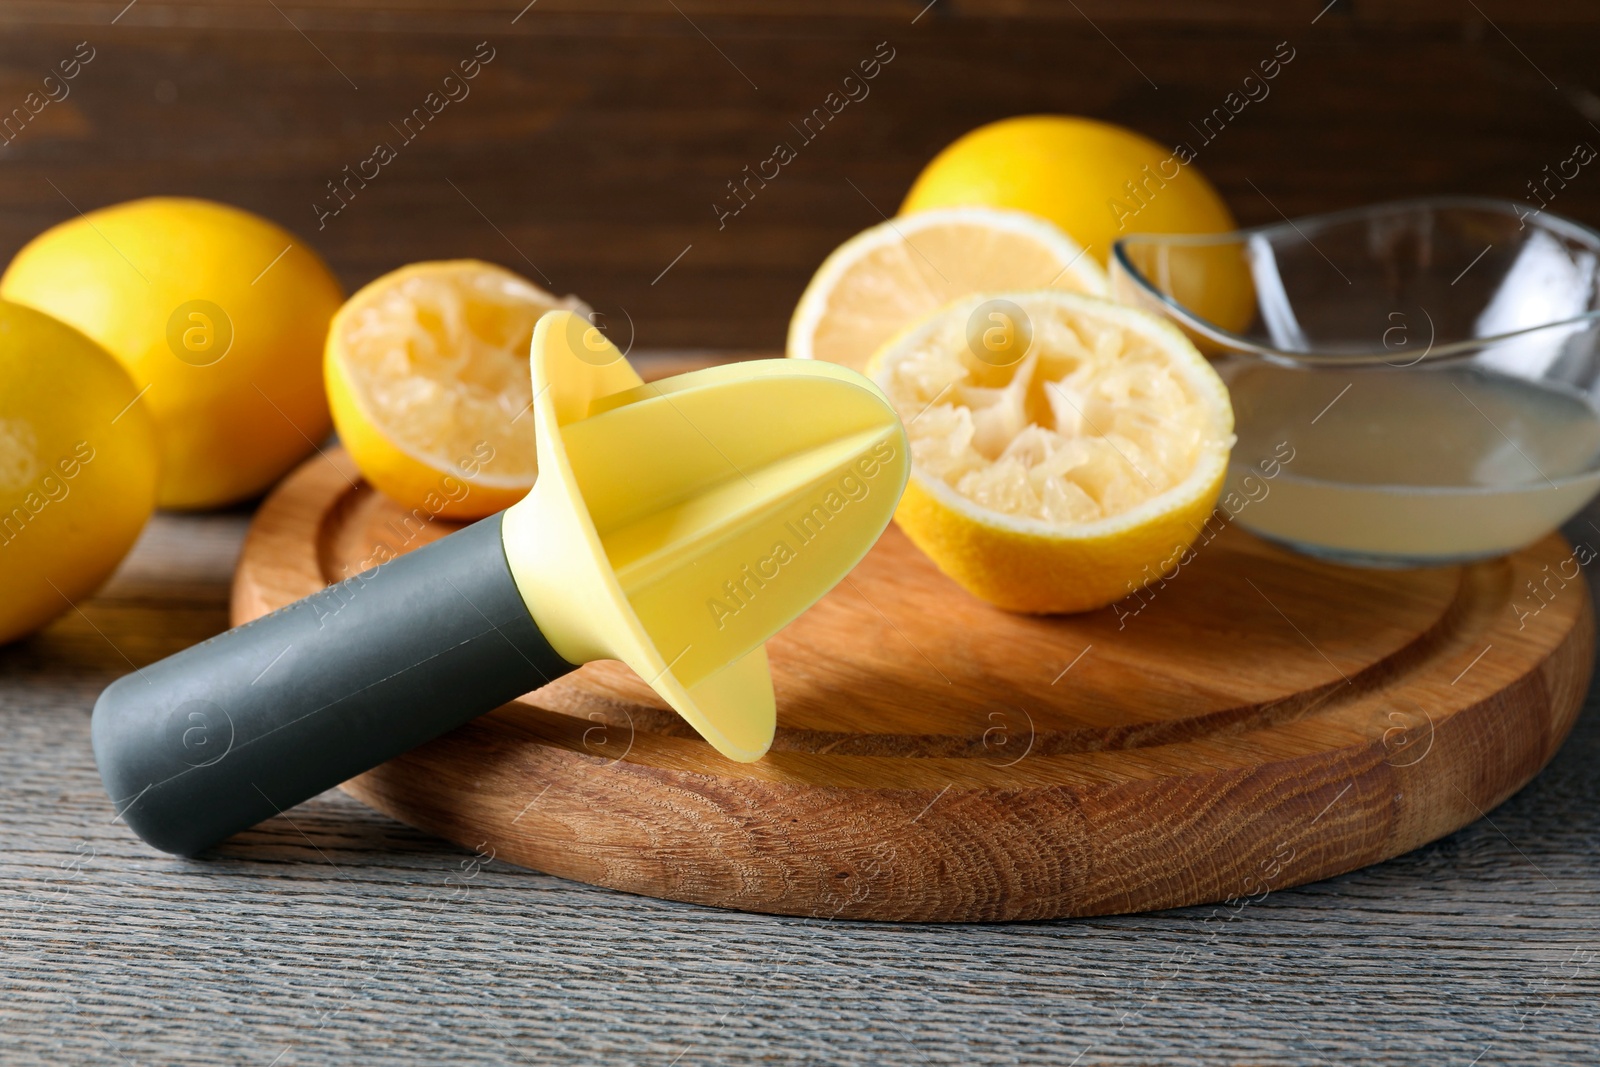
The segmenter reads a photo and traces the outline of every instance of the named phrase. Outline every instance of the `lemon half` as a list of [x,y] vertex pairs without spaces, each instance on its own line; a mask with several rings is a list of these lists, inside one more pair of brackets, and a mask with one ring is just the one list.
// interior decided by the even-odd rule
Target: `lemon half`
[[560,308],[588,311],[575,297],[558,298],[516,274],[487,262],[463,260],[416,263],[378,278],[351,297],[334,318],[327,337],[323,372],[339,437],[368,481],[406,508],[449,519],[477,519],[503,509],[525,496],[537,475],[529,366],[530,344],[536,322],[546,312]]
[[868,370],[902,415],[911,443],[914,468],[895,520],[942,571],[976,596],[1009,610],[1039,613],[1084,611],[1109,604],[1172,570],[1199,534],[1220,492],[1233,439],[1233,417],[1227,389],[1211,366],[1176,328],[1144,312],[1091,297],[1051,290],[965,297],[908,330],[879,351]]
[[1048,221],[1023,212],[984,208],[959,208],[888,220],[846,241],[825,260],[806,289],[791,320],[786,349],[789,357],[822,359],[861,370],[875,351],[901,329],[966,294],[995,290],[1056,288],[1099,295],[1107,293],[1107,279],[1100,265],[1067,235]]

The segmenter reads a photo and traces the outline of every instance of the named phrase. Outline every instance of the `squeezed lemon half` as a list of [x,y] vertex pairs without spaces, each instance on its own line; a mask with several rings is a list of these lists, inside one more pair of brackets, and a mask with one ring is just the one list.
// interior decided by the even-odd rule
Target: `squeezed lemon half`
[[335,424],[342,441],[369,482],[403,506],[450,519],[477,519],[501,510],[525,495],[537,475],[528,351],[536,321],[554,309],[589,310],[575,297],[559,298],[514,273],[485,262],[462,260],[412,264],[375,280],[350,298],[335,316],[327,338],[324,369]]
[[1233,439],[1233,416],[1226,388],[1212,367],[1174,327],[1144,312],[1091,297],[1054,290],[967,296],[905,331],[878,352],[868,369],[905,421],[913,455],[913,472],[895,520],[944,573],[974,594],[1008,610],[1042,613],[1082,611],[1104,606],[1170,571],[1199,533],[1220,492]]
[[1051,288],[1104,295],[1108,282],[1098,262],[1051,222],[1023,212],[979,207],[924,212],[887,221],[862,232],[839,247],[821,265],[797,305],[788,331],[787,356],[826,360],[861,370],[879,347],[907,325],[970,293],[998,290]]

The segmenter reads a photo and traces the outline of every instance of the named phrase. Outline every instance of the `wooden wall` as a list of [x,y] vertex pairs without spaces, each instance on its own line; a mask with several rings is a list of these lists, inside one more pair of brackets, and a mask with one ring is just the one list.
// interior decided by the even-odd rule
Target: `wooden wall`
[[[351,287],[411,259],[458,256],[486,257],[633,317],[640,346],[778,349],[792,304],[818,261],[839,241],[893,211],[919,166],[962,131],[991,119],[1038,110],[1080,113],[1130,125],[1162,141],[1177,141],[1282,40],[1297,51],[1266,100],[1250,106],[1199,159],[1244,223],[1277,218],[1270,201],[1291,215],[1417,193],[1462,192],[1512,196],[1582,139],[1600,147],[1600,8],[1581,0],[1412,0],[1402,3],[1098,0],[926,1],[872,0],[647,0],[430,3],[383,0],[192,2],[73,0],[0,5],[0,115],[16,107],[86,40],[95,58],[0,150],[0,255],[74,211],[159,192],[226,199],[280,220],[314,243]],[[722,230],[713,207],[744,166],[758,161],[883,41],[895,52],[863,100],[849,106]],[[494,54],[475,79],[409,143],[393,129],[483,42]],[[398,145],[398,155],[320,230],[316,203],[333,204],[325,184],[370,155],[379,140]],[[1581,172],[1551,209],[1600,223],[1600,168]]]

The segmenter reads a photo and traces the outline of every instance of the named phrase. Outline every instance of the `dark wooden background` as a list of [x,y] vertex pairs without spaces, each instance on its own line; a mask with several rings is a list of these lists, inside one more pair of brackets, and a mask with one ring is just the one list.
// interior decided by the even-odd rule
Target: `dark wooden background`
[[[934,0],[645,0],[429,3],[387,0],[195,2],[56,0],[0,5],[0,112],[14,106],[83,39],[97,51],[63,103],[50,105],[0,155],[0,256],[74,210],[160,192],[229,200],[277,219],[315,243],[350,287],[412,259],[468,255],[493,259],[604,307],[627,308],[643,348],[778,349],[791,307],[816,264],[839,240],[893,212],[916,171],[945,143],[983,121],[1034,111],[1080,113],[1130,125],[1165,143],[1179,139],[1282,40],[1298,53],[1262,103],[1251,105],[1199,159],[1243,223],[1343,206],[1434,191],[1519,196],[1544,165],[1565,159],[1580,139],[1600,145],[1600,73],[1594,68],[1600,12],[1583,0],[1421,0],[1266,3],[1249,0]],[[711,206],[746,164],[754,165],[881,40],[897,50],[894,63],[720,233]],[[319,234],[312,206],[346,164],[354,166],[482,40],[496,51],[465,100],[452,104]],[[1551,208],[1600,222],[1600,170],[1581,172]]]

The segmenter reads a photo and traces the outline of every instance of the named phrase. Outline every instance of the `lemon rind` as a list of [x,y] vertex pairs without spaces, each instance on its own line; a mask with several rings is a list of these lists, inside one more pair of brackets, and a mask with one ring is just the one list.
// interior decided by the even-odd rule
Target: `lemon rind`
[[1104,268],[1072,237],[1049,220],[1020,210],[978,206],[958,206],[925,211],[884,221],[853,236],[828,255],[812,277],[793,312],[786,336],[785,351],[788,358],[816,359],[811,342],[840,276],[868,253],[886,245],[911,241],[918,232],[944,224],[973,221],[1007,232],[1026,235],[1071,251],[1062,273],[1069,271],[1081,282],[1096,289],[1098,295],[1109,295],[1110,283]]

